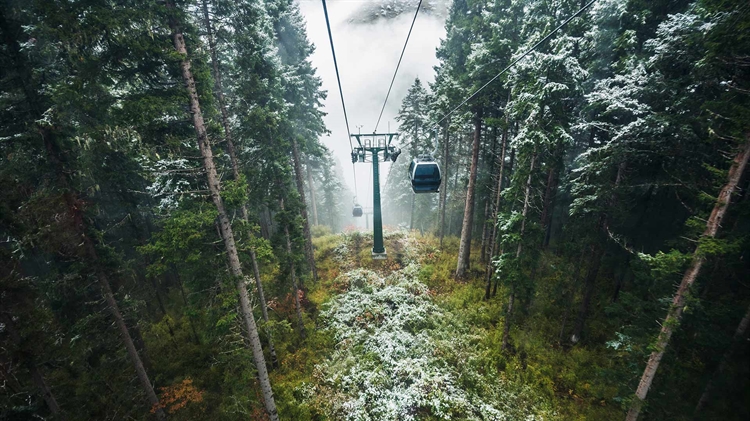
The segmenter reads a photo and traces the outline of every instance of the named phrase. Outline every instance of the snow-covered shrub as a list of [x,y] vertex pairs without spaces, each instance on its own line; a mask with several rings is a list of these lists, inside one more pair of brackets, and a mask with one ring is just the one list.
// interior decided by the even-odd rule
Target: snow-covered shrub
[[342,275],[348,282],[349,290],[330,301],[323,315],[324,326],[331,331],[338,345],[327,362],[317,367],[316,400],[332,420],[408,420],[427,419],[450,420],[528,420],[545,418],[540,404],[529,403],[531,394],[524,388],[507,384],[495,373],[485,373],[486,362],[476,348],[480,338],[471,334],[468,327],[452,314],[442,309],[432,301],[426,286],[418,281],[419,265],[414,262],[384,278],[371,270],[357,269]]

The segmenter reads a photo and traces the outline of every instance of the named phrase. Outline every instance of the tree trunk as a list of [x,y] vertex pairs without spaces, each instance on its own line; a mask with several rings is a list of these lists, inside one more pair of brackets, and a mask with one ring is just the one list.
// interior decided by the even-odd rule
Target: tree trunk
[[482,235],[480,257],[480,263],[487,263],[487,259],[489,236],[489,218],[491,211],[490,205],[491,201],[489,198],[485,201],[484,214],[482,228]]
[[513,308],[515,299],[515,287],[511,285],[511,290],[510,294],[504,323],[502,343],[501,350],[504,351],[508,350],[509,342],[510,318],[513,312]]
[[[530,204],[532,178],[537,155],[535,150],[532,155],[529,173],[526,183],[520,231],[519,240],[517,247],[515,258],[517,262],[521,256],[523,248],[523,239],[528,211]],[[510,323],[511,321],[516,290],[515,285],[511,285],[511,290],[509,300],[508,310],[506,316],[504,329],[502,350],[507,350],[509,338]]]
[[[158,289],[158,286],[154,277],[149,277],[151,285],[153,287],[158,306],[164,317],[165,324],[167,325],[170,336],[174,343],[174,337],[175,335],[172,327],[169,321],[169,317]],[[146,276],[139,276],[142,282]]]
[[629,252],[625,260],[622,270],[618,277],[615,285],[615,289],[613,293],[612,300],[613,303],[617,302],[621,290],[628,272],[631,255]]
[[[507,171],[509,175],[508,174],[508,179],[510,182],[510,180],[514,166],[515,158],[515,149],[511,147],[511,151],[508,169]],[[494,297],[496,295],[499,281],[499,277],[495,277],[495,281],[493,285],[492,292],[492,296]],[[499,253],[501,255],[503,254],[503,250],[500,250]]]
[[[225,211],[224,205],[220,193],[221,187],[213,158],[213,154],[207,136],[194,79],[192,73],[183,36],[177,26],[172,10],[169,22],[175,48],[181,57],[181,69],[184,82],[189,95],[190,109],[207,177],[208,186],[212,200],[217,209],[220,228],[227,255],[231,275],[236,279],[236,287],[238,291],[241,310],[247,329],[264,401],[266,411],[272,421],[278,421],[278,415],[256,324],[252,311],[249,295],[246,287],[231,225]],[[174,10],[174,5],[171,0],[167,0],[167,7]]]
[[69,188],[62,161],[61,154],[53,138],[53,134],[48,129],[40,129],[48,155],[56,169],[61,186],[68,190],[63,194],[70,215],[73,221],[76,233],[81,239],[82,250],[94,269],[103,295],[114,318],[129,357],[132,363],[149,402],[160,420],[165,420],[166,416],[146,372],[143,362],[138,353],[110,286],[108,277],[99,265],[99,260],[93,242],[86,232],[82,211],[77,199],[74,195],[73,190]]
[[[306,338],[306,333],[303,321],[302,314],[301,304],[299,297],[300,290],[298,284],[296,274],[296,269],[292,251],[291,239],[288,227],[286,224],[284,228],[287,255],[289,260],[290,270],[293,288],[293,292],[299,333],[302,338]],[[280,198],[280,208],[282,212],[285,211],[284,200]]]
[[[186,296],[182,280],[178,270],[174,264],[170,265],[173,276],[179,287],[183,303],[187,308],[189,305]],[[188,316],[189,323],[193,334],[193,338],[196,345],[200,345],[200,342],[194,322],[192,317]]]
[[272,216],[270,215],[270,211],[266,205],[262,205],[262,209],[259,218],[261,235],[265,240],[270,240],[272,233],[274,232],[272,220]]
[[565,152],[563,143],[558,142],[555,147],[552,157],[552,162],[548,169],[547,179],[544,196],[541,220],[544,231],[544,236],[541,248],[545,249],[548,247],[550,239],[552,222],[559,181],[560,171],[564,165],[563,158]]
[[579,279],[580,271],[587,253],[586,253],[585,248],[574,268],[574,272],[572,285],[573,285],[570,292],[566,291],[563,294],[563,306],[565,307],[562,321],[558,341],[558,345],[563,345],[565,337],[565,330],[571,307],[573,303],[575,293],[575,289]]
[[488,190],[485,200],[485,206],[482,228],[481,256],[480,261],[486,264],[488,261],[488,253],[490,252],[491,242],[490,236],[491,232],[491,225],[490,216],[494,213],[493,200],[491,200],[494,182],[493,183],[496,164],[498,163],[497,152],[497,127],[493,127],[492,146],[488,159],[489,173],[490,176],[487,184]]
[[545,189],[541,219],[542,225],[543,225],[544,235],[542,246],[543,249],[546,249],[548,245],[551,231],[551,225],[552,213],[553,199],[557,186],[556,179],[557,171],[556,164],[553,164],[548,170],[546,187]]
[[[601,238],[595,239],[591,247],[592,256],[588,271],[586,276],[583,295],[581,303],[571,339],[571,343],[575,344],[581,339],[590,306],[590,302],[593,295],[595,283],[604,253],[605,249],[605,239],[607,235],[609,222],[609,214],[602,212],[594,232]],[[614,187],[616,191],[625,175],[626,161],[622,161],[618,166],[618,169],[614,183]],[[614,209],[617,203],[617,197],[616,192],[611,195],[608,201],[609,208]]]
[[[692,262],[684,274],[682,281],[674,297],[673,302],[662,325],[655,349],[651,354],[636,391],[636,396],[626,417],[626,421],[636,421],[672,334],[679,322],[685,305],[686,295],[698,276],[705,261],[704,257],[697,248],[693,255]],[[744,145],[734,159],[728,174],[728,181],[719,194],[715,205],[707,222],[703,237],[714,238],[720,226],[722,220],[730,203],[731,197],[744,171],[750,157],[750,133],[747,133]]]
[[304,249],[306,257],[312,276],[313,282],[317,282],[318,279],[314,256],[314,250],[312,242],[308,215],[306,205],[304,186],[300,155],[297,141],[293,138],[292,143],[293,161],[296,185],[299,196],[302,204],[301,209],[301,213],[303,221],[303,231],[305,238],[305,245]]
[[[251,260],[255,282],[263,318],[266,325],[268,325],[269,319],[267,302],[265,299],[257,258],[254,248],[250,248],[250,252]],[[267,340],[268,342],[269,353],[271,357],[272,367],[278,367],[278,360],[273,341],[270,329],[266,329]]]
[[521,222],[519,242],[517,248],[516,259],[519,259],[521,255],[523,246],[523,237],[525,230],[526,222],[528,211],[530,205],[531,189],[532,180],[533,172],[535,168],[536,156],[537,158],[536,152],[534,152],[531,159],[530,166],[529,174],[527,178],[525,189],[524,202],[522,210],[522,217]]
[[308,189],[310,193],[310,200],[313,217],[313,225],[315,226],[319,225],[319,220],[317,208],[316,197],[313,179],[311,166],[309,156],[306,159],[306,168],[308,185]]
[[[462,142],[458,142],[456,157],[457,160],[454,173],[454,178],[452,187],[451,191],[452,191],[451,197],[453,198],[457,192],[459,169],[461,162],[461,150]],[[448,218],[448,234],[453,233],[454,211],[454,207],[450,211]]]
[[471,241],[473,225],[474,201],[474,196],[477,174],[478,160],[480,145],[482,121],[480,112],[478,110],[475,115],[471,165],[466,196],[464,214],[460,240],[457,267],[455,277],[460,279],[465,277],[470,264]]
[[409,231],[413,230],[414,215],[415,205],[416,194],[413,191],[412,194],[410,208],[410,214]]
[[[64,420],[65,418],[55,397],[34,360],[33,356],[29,353],[22,350],[24,357],[23,362],[31,374],[32,380],[48,407],[51,413],[58,419]],[[19,348],[23,342],[11,315],[0,312],[0,320],[2,320],[11,339]]]
[[[299,333],[302,338],[306,338],[306,333],[303,321],[302,314],[301,303],[299,299],[300,291],[299,286],[297,281],[296,268],[292,252],[292,245],[289,230],[287,224],[284,228],[286,244],[286,249],[290,267],[290,272],[292,281],[296,315],[297,317],[298,329]],[[285,211],[284,200],[280,198],[280,208],[283,213]]]
[[738,345],[741,343],[750,324],[750,305],[748,309],[738,325],[734,334],[729,348],[724,355],[718,367],[711,377],[705,388],[699,400],[694,412],[694,418],[698,418],[697,417],[707,402],[716,381],[721,378],[722,373],[724,373],[729,362]]
[[449,122],[446,121],[443,150],[443,172],[442,176],[443,182],[442,189],[440,193],[440,202],[441,206],[440,211],[440,248],[442,249],[443,245],[443,241],[445,234],[445,223],[447,192],[448,179],[449,149]]
[[[80,237],[84,254],[92,265],[104,292],[105,298],[120,330],[122,338],[129,356],[148,399],[160,420],[165,420],[166,416],[162,409],[131,338],[110,288],[109,282],[103,270],[99,266],[99,261],[92,242],[86,231],[81,207],[74,190],[69,186],[66,169],[63,164],[64,159],[55,139],[55,133],[46,127],[38,126],[37,128],[42,139],[49,159],[54,167],[67,207],[67,211],[72,219],[74,232]],[[4,42],[8,48],[8,52],[21,75],[30,75],[30,71],[25,64],[24,57],[21,53],[19,43],[10,34],[21,33],[11,28],[3,13],[0,13],[0,30],[5,36]],[[30,109],[42,117],[39,107],[43,102],[37,95],[37,91],[26,85],[29,79],[22,78],[23,90]]]
[[[299,296],[300,291],[296,277],[296,271],[294,262],[290,262],[290,269],[293,286],[293,292],[295,305],[295,309],[297,318],[298,330],[300,337],[304,339],[306,336],[306,331],[304,325],[300,300]],[[292,255],[291,243],[288,228],[285,227],[287,254],[288,252],[291,261]]]
[[490,295],[491,283],[494,271],[492,264],[492,258],[497,254],[497,231],[498,223],[497,221],[500,210],[501,196],[504,185],[504,180],[505,158],[508,134],[507,123],[502,134],[501,147],[499,163],[499,169],[497,177],[497,185],[494,200],[494,210],[492,214],[492,227],[490,241],[490,255],[485,270],[486,282],[485,299],[489,299]]
[[34,384],[41,393],[51,413],[56,416],[56,419],[63,420],[66,418],[62,415],[61,410],[51,390],[47,384],[37,365],[30,362],[29,368]]
[[[240,181],[240,171],[229,123],[228,113],[225,102],[223,92],[222,79],[216,47],[208,7],[208,0],[203,0],[202,3],[205,23],[210,52],[215,83],[215,92],[221,112],[226,144],[232,167],[233,175],[235,181]],[[254,272],[254,276],[265,323],[268,323],[267,303],[265,299],[258,266],[256,253],[253,247],[250,247],[250,254]],[[273,366],[277,366],[277,359],[275,350],[270,332],[267,331],[268,344]],[[246,203],[243,202],[241,206],[243,220],[249,224],[249,215]]]
[[584,287],[584,291],[576,322],[571,338],[571,343],[575,344],[581,339],[586,319],[587,319],[590,306],[590,302],[593,294],[595,282],[598,274],[604,250],[604,247],[600,244],[596,244],[592,246],[591,263],[587,272]]
[[[162,408],[158,398],[149,379],[143,364],[130,335],[107,278],[103,271],[97,268],[99,282],[105,299],[117,325],[131,361],[134,366],[138,377],[150,403],[152,405],[152,409],[156,414],[158,419],[162,420],[166,420],[166,415]],[[92,244],[85,238],[87,253],[94,261],[97,261],[96,254]]]

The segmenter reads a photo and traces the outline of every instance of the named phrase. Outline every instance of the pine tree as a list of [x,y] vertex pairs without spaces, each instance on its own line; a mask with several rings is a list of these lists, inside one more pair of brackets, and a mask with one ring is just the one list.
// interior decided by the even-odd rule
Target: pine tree
[[240,301],[241,310],[250,338],[250,343],[267,413],[271,420],[278,420],[278,415],[272,389],[270,383],[256,323],[251,309],[249,296],[245,283],[243,272],[239,258],[231,224],[227,216],[221,194],[221,184],[218,177],[209,140],[207,135],[193,76],[184,38],[178,25],[174,4],[167,3],[167,8],[170,13],[169,22],[173,37],[175,50],[182,56],[180,64],[183,79],[189,95],[191,112],[200,150],[202,156],[209,189],[213,202],[217,209],[219,230],[225,246],[230,272],[235,279]]

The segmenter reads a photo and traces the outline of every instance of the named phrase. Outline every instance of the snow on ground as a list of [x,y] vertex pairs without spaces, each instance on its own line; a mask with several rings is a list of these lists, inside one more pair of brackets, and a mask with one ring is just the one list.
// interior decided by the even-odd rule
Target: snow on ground
[[[530,390],[511,385],[500,379],[497,373],[489,373],[478,349],[480,338],[470,333],[468,326],[452,314],[435,303],[426,285],[419,281],[419,241],[403,232],[387,234],[401,251],[403,268],[384,275],[362,267],[351,269],[340,276],[336,283],[347,285],[347,291],[330,300],[322,317],[324,328],[330,330],[336,340],[336,347],[328,361],[316,369],[317,384],[311,386],[310,395],[323,402],[333,420],[527,420],[546,419],[545,413],[529,403]],[[343,235],[344,242],[336,250],[341,263],[353,261],[351,240]]]

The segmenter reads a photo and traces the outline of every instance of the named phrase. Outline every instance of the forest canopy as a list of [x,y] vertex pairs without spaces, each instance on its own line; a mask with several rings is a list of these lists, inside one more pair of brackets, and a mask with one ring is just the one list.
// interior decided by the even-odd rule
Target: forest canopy
[[[367,6],[359,25],[376,25],[403,14],[447,11],[433,76],[415,79],[397,107],[400,155],[381,178],[387,260],[371,260],[372,232],[356,228],[343,169],[330,148],[337,147],[324,122],[327,95],[313,59],[314,46],[296,0],[2,0],[0,16],[0,420],[62,420],[294,420],[737,419],[749,419],[750,229],[750,5],[733,0],[455,0],[451,2],[389,1]],[[410,162],[430,153],[443,178],[438,194],[414,194],[407,175]]]

